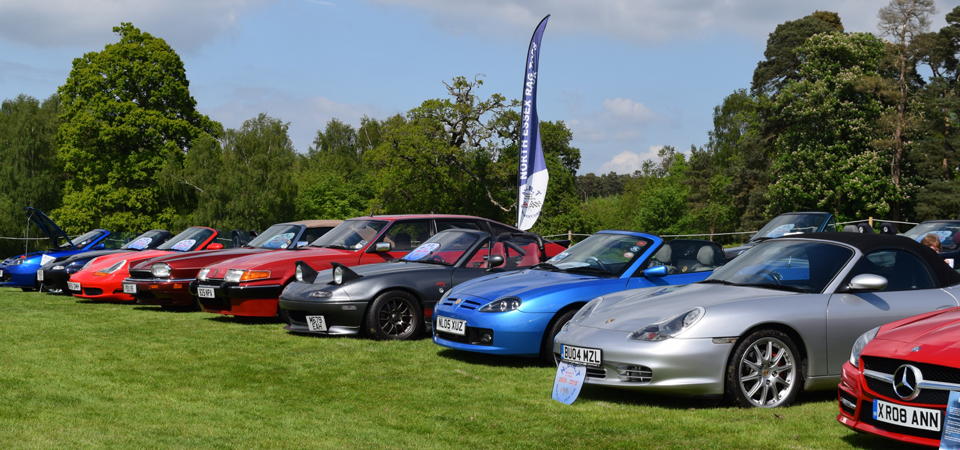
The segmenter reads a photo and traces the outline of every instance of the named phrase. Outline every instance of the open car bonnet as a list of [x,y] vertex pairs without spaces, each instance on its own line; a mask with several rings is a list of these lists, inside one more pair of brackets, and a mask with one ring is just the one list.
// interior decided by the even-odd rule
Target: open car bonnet
[[25,207],[24,210],[29,220],[33,222],[41,231],[49,237],[53,248],[57,248],[59,240],[62,239],[68,243],[73,250],[77,250],[76,246],[69,238],[59,227],[59,226],[41,211],[32,207]]

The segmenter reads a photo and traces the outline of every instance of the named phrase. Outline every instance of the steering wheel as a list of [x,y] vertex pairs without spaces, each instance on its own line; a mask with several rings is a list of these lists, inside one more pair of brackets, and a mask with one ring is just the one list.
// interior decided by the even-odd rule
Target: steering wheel
[[587,261],[591,261],[596,263],[596,264],[599,268],[611,273],[613,272],[601,262],[598,258],[591,256],[586,258]]
[[776,282],[777,286],[781,284],[782,276],[779,272],[765,269],[761,269],[754,274],[760,274],[767,275],[771,279]]
[[447,263],[438,255],[432,255],[429,259],[432,261],[442,263]]

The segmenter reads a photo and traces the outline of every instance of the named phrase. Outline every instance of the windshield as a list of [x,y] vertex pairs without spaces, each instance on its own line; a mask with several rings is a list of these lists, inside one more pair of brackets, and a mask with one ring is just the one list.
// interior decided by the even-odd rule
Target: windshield
[[142,234],[131,241],[122,246],[121,249],[136,250],[141,250],[149,247],[156,240],[161,239],[161,235],[165,234],[161,231],[153,230]]
[[447,265],[453,265],[464,253],[470,249],[480,236],[472,234],[457,232],[449,232],[445,231],[437,234],[403,257],[402,260],[412,262],[422,262],[439,263]]
[[933,234],[937,236],[943,249],[954,250],[960,248],[960,236],[956,236],[960,229],[960,222],[926,222],[918,225],[903,234],[903,235],[919,242],[929,234]]
[[160,250],[169,250],[185,252],[194,250],[211,236],[215,233],[211,229],[196,227],[192,227],[185,230],[156,248]]
[[278,224],[272,226],[248,243],[247,246],[255,248],[276,249],[296,248],[296,243],[294,240],[304,227],[302,225],[286,224]]
[[569,271],[590,268],[616,276],[622,274],[631,263],[653,244],[651,240],[636,236],[618,234],[600,233],[589,237],[550,259],[547,263],[561,269]]
[[785,240],[771,240],[759,244],[754,248],[719,268],[707,278],[707,282],[714,281],[740,285],[768,287],[774,288],[785,287],[793,290],[811,293],[820,293],[835,277],[853,255],[853,250],[836,244],[813,241]]
[[[78,249],[82,249],[91,243],[104,234],[103,231],[94,230],[84,234],[71,240]],[[70,244],[65,242],[58,247],[62,248],[70,248]]]
[[361,249],[368,243],[374,239],[378,234],[388,223],[387,221],[375,220],[349,220],[342,223],[309,245],[313,247],[319,247],[334,248],[356,250]]
[[813,213],[809,214],[784,214],[776,217],[751,237],[751,241],[761,238],[774,238],[795,233],[808,233],[817,232],[829,217],[829,214],[819,213]]

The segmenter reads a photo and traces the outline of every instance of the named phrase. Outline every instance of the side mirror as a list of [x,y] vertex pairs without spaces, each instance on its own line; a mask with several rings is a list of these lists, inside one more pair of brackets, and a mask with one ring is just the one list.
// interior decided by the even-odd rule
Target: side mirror
[[504,257],[499,255],[494,255],[489,257],[487,261],[489,269],[490,268],[492,268],[500,266],[504,264]]
[[667,266],[658,266],[646,269],[642,272],[645,277],[662,277],[668,274]]
[[387,252],[391,251],[392,247],[393,246],[389,243],[385,242],[380,242],[376,244],[375,249],[376,252]]
[[300,241],[297,243],[297,247],[299,248],[302,247],[306,247],[309,243],[306,241]]
[[862,274],[853,278],[848,286],[848,290],[853,291],[878,291],[887,287],[889,281],[884,277],[873,274]]
[[217,243],[210,243],[206,248],[206,250],[217,250],[222,249],[224,248],[223,244]]
[[105,249],[105,245],[101,243],[101,244],[96,245],[93,249],[94,250],[101,250]]

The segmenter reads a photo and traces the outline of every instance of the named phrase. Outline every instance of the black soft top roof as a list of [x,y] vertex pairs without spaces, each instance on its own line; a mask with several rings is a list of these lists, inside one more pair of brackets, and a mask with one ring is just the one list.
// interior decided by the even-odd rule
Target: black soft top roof
[[793,238],[823,240],[829,240],[853,246],[865,254],[880,249],[899,249],[909,251],[923,258],[932,269],[939,280],[941,286],[949,286],[960,283],[960,274],[946,263],[934,250],[908,237],[897,235],[891,235],[845,232],[826,232],[787,236],[783,238]]

